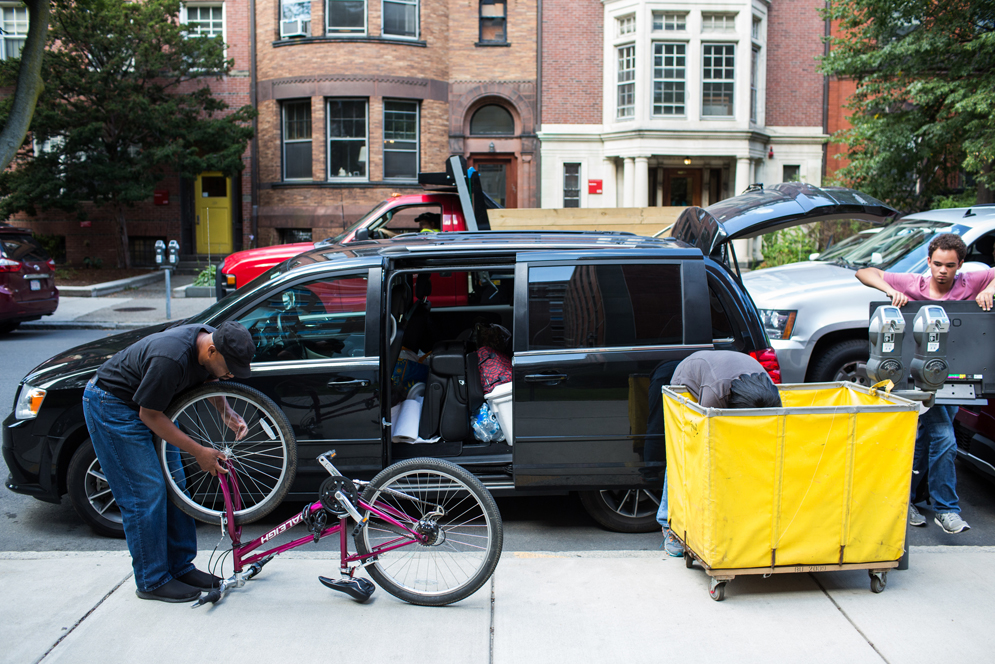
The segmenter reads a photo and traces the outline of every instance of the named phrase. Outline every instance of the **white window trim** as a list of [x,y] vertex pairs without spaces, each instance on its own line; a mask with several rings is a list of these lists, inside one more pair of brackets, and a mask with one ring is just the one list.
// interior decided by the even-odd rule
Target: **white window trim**
[[[636,17],[636,13],[630,13],[615,17],[616,37],[621,38],[626,38],[630,39],[635,35],[637,30]],[[631,29],[627,31],[623,31],[623,27],[631,27]]]
[[330,16],[329,5],[336,0],[323,0],[325,19],[325,36],[336,38],[361,37],[366,37],[369,33],[369,0],[362,0],[364,4],[363,19],[363,26],[362,31],[350,32],[334,32],[330,24]]
[[[227,14],[226,3],[222,2],[189,2],[181,4],[180,18],[180,22],[185,25],[188,21],[188,16],[187,12],[188,6],[207,7],[220,7],[222,10],[222,27],[221,38],[225,45],[224,53],[224,57],[228,58],[227,25]],[[190,38],[198,38],[203,35],[190,35]]]
[[[29,14],[26,6],[19,2],[15,3],[4,3],[0,5],[4,9],[22,9],[25,13],[28,26],[28,30],[30,30],[30,14]],[[0,38],[0,60],[6,60],[15,56],[9,56],[6,52],[6,38]],[[20,33],[14,33],[17,37],[21,37],[22,45],[22,51],[27,37],[27,30],[23,35]],[[0,25],[2,25],[2,21],[0,21]]]
[[[740,56],[737,42],[710,39],[701,41],[699,52],[699,70],[698,74],[700,79],[699,90],[700,97],[699,110],[699,116],[701,120],[708,121],[716,120],[721,121],[736,120],[736,107],[738,94],[737,87],[738,79],[741,69]],[[706,81],[704,74],[704,51],[707,46],[727,46],[732,45],[734,49],[733,54],[734,59],[733,78],[709,81],[727,83],[731,82],[733,86],[732,113],[728,115],[705,115],[704,110],[705,99],[704,88]]]
[[[686,40],[665,40],[653,40],[650,45],[650,54],[651,62],[650,66],[649,113],[650,118],[656,120],[688,120],[689,96],[689,75],[691,63],[691,50],[690,45]],[[685,45],[685,51],[684,55],[685,61],[684,69],[685,73],[684,81],[684,93],[685,97],[683,102],[684,112],[680,114],[666,115],[654,113],[654,105],[655,84],[657,80],[654,76],[655,64],[655,51],[657,45]],[[659,79],[663,82],[668,79]]]
[[[690,12],[683,10],[679,11],[673,10],[662,10],[656,9],[651,11],[649,27],[649,33],[657,35],[665,35],[668,40],[670,35],[684,35],[689,32]],[[684,29],[666,30],[666,16],[678,16],[684,18]],[[654,25],[657,16],[663,17],[663,27],[655,30]]]
[[[370,102],[369,98],[353,97],[326,97],[324,101],[325,125],[326,177],[329,182],[366,182],[370,180],[371,165],[370,128]],[[336,139],[332,137],[330,128],[331,118],[329,107],[333,101],[362,101],[365,105],[365,144],[367,156],[365,176],[339,176],[332,173],[332,166],[330,156],[331,141],[350,140],[356,139]]]
[[[614,105],[615,109],[614,116],[614,121],[619,122],[629,122],[635,120],[637,104],[636,91],[638,78],[637,49],[635,42],[631,42],[618,45],[614,47],[614,84],[613,88],[614,94]],[[632,63],[632,67],[633,77],[631,81],[623,82],[619,81],[619,76],[620,72],[619,65],[622,49],[633,48]],[[621,85],[631,85],[633,102],[631,106],[632,111],[630,115],[624,116],[620,115],[620,109],[623,108],[619,103],[619,93]]]
[[[414,182],[418,180],[418,174],[420,171],[421,146],[420,142],[421,136],[420,126],[421,112],[421,105],[420,100],[396,98],[384,98],[382,105],[382,124],[384,136],[384,145],[386,142],[386,106],[387,102],[396,102],[413,103],[415,107],[415,149],[416,161],[415,174],[413,178],[399,178],[395,177],[387,178],[385,171],[382,175],[384,182]],[[382,153],[382,166],[384,170],[386,169],[386,156],[387,150],[385,144]],[[403,152],[398,149],[397,152]]]
[[[710,35],[733,35],[737,33],[736,22],[739,17],[739,12],[731,11],[702,11],[700,19],[700,33]],[[711,28],[706,28],[705,23],[706,17],[723,16],[728,20],[731,19],[732,27],[720,30],[715,30]]]
[[[280,105],[281,115],[280,137],[281,141],[281,171],[282,181],[287,182],[313,182],[314,137],[313,124],[313,113],[311,116],[312,126],[311,137],[308,139],[294,139],[288,140],[286,136],[287,119],[286,114],[288,104],[299,104],[310,103],[310,100],[290,100]],[[287,177],[287,165],[286,146],[288,142],[293,143],[302,143],[306,140],[311,143],[312,173],[311,177],[293,178]]]
[[566,196],[567,189],[566,186],[567,172],[566,168],[569,164],[578,166],[578,185],[577,194],[578,208],[584,207],[583,176],[585,164],[581,161],[563,161],[561,164],[561,198],[562,204],[565,210]]
[[[385,39],[411,41],[419,41],[421,36],[420,27],[420,18],[421,0],[381,0],[381,38]],[[402,4],[414,4],[415,8],[415,35],[411,37],[400,35],[387,34],[385,31],[385,15],[384,6],[389,1],[396,2]]]

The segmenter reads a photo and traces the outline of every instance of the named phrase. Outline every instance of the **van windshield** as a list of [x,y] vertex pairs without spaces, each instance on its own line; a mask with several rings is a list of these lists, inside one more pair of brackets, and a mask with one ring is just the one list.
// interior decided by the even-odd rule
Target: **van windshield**
[[340,242],[351,233],[365,225],[370,219],[378,215],[385,206],[387,205],[388,201],[382,201],[371,210],[357,221],[336,236],[319,241],[315,244],[315,248],[320,248],[329,246]]
[[873,267],[891,272],[909,272],[920,262],[925,260],[929,242],[938,234],[950,232],[961,234],[968,228],[948,223],[924,220],[908,220],[885,228],[871,237],[847,250],[834,255],[835,262],[857,268]]

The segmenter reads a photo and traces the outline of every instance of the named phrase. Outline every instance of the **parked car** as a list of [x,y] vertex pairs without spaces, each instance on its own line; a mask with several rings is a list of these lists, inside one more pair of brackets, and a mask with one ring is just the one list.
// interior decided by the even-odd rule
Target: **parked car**
[[[337,466],[350,476],[369,477],[397,459],[425,455],[448,459],[471,470],[497,495],[578,491],[591,516],[609,528],[629,532],[653,530],[663,467],[657,451],[644,443],[649,377],[658,365],[710,347],[754,354],[776,381],[779,371],[753,303],[726,262],[728,240],[752,231],[736,214],[737,201],[726,204],[722,223],[705,210],[691,209],[675,227],[674,239],[663,240],[616,233],[440,233],[414,234],[315,249],[280,264],[187,322],[215,325],[237,319],[253,333],[257,349],[247,384],[264,392],[286,412],[296,438],[298,469],[290,497],[311,500],[325,474],[314,458],[335,447]],[[20,384],[14,412],[3,422],[3,453],[11,474],[6,483],[9,489],[55,503],[66,491],[79,514],[100,533],[120,532],[87,436],[80,400],[84,385],[104,360],[131,343],[166,326],[157,326],[96,341],[62,353],[31,371]],[[392,441],[391,407],[401,394],[392,381],[402,345],[415,351],[435,349],[429,373],[443,375],[444,394],[440,422],[465,429],[467,414],[459,405],[466,353],[474,350],[471,332],[478,322],[501,324],[512,333],[512,438],[483,444],[471,435],[444,436],[438,442],[415,445]],[[779,224],[778,215],[799,223],[852,209],[812,187],[768,191],[764,198],[748,197],[739,211],[762,227]],[[433,282],[465,274],[466,300],[451,305],[426,306]]]
[[43,247],[35,239],[28,230],[0,224],[0,334],[6,334],[17,328],[23,322],[39,319],[43,316],[50,315],[57,309],[60,294],[55,286],[54,262]]

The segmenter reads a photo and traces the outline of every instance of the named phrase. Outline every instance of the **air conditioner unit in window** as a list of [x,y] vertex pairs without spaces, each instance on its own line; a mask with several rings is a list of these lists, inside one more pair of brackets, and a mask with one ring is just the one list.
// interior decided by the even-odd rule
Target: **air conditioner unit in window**
[[300,37],[310,36],[310,20],[297,19],[281,21],[281,38]]

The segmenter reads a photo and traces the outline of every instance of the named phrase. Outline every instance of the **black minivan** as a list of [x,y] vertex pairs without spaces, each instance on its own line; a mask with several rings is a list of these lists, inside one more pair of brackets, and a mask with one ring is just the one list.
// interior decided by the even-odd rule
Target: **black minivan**
[[[754,305],[742,287],[728,241],[749,231],[728,224],[731,201],[723,201],[726,219],[720,222],[706,210],[690,207],[674,229],[674,238],[657,239],[617,233],[471,232],[407,235],[309,251],[279,265],[185,323],[217,324],[236,319],[251,331],[258,346],[246,384],[270,397],[287,415],[297,444],[297,475],[289,496],[312,500],[325,474],[315,457],[334,447],[337,466],[347,475],[365,479],[397,460],[424,455],[447,459],[475,473],[495,495],[577,491],[590,514],[608,528],[631,532],[653,530],[664,466],[656,445],[646,445],[646,418],[650,377],[656,367],[702,349],[723,348],[754,354],[776,378],[777,366]],[[85,384],[104,360],[130,343],[165,326],[155,326],[82,345],[42,364],[22,380],[14,411],[3,423],[3,454],[10,470],[9,489],[54,502],[67,492],[80,515],[100,533],[118,534],[120,525],[87,436],[80,399]],[[510,331],[512,359],[511,439],[482,443],[465,424],[466,411],[443,411],[431,443],[396,442],[391,412],[400,395],[394,376],[402,346],[413,352],[433,351],[432,371],[442,374],[440,404],[464,381],[462,354],[474,350],[474,329],[481,324],[497,324]],[[764,227],[775,223],[771,209],[800,223],[827,215],[886,216],[893,211],[872,202],[857,210],[810,185],[779,185],[737,198]],[[442,286],[447,297],[433,298],[432,285]]]

